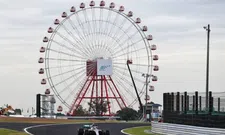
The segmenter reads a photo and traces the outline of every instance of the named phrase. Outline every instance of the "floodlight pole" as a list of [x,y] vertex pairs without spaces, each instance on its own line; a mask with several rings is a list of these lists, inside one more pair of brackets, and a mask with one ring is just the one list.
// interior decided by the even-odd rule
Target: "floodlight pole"
[[210,25],[209,23],[207,27],[205,26],[202,28],[206,29],[207,33],[207,55],[206,70],[206,108],[208,112],[209,107],[208,103],[209,105],[209,47],[210,33],[211,29],[210,31]]

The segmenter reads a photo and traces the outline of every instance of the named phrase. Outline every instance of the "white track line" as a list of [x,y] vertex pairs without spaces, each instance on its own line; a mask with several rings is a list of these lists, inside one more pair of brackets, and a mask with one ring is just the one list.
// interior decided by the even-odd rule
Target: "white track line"
[[124,130],[135,128],[145,127],[147,126],[145,126],[140,126],[136,127],[133,127],[122,129],[121,132],[122,133],[126,135],[133,135],[131,134],[124,132]]
[[81,123],[66,123],[68,124],[64,123],[66,124],[49,124],[39,125],[31,126],[24,128],[24,132],[25,132],[30,135],[35,135],[29,132],[28,133],[28,129],[36,128],[41,127],[55,126],[66,125],[70,125],[83,124]]

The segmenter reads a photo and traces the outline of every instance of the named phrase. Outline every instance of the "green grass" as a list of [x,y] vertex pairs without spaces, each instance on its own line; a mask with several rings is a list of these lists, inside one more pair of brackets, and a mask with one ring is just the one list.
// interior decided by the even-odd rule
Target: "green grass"
[[130,128],[123,130],[125,133],[128,133],[132,135],[157,135],[155,134],[151,134],[143,132],[146,130],[150,130],[152,128],[149,126],[141,126],[143,127],[138,127]]
[[28,135],[26,133],[13,130],[6,129],[2,128],[0,128],[0,135]]
[[37,123],[44,124],[42,123],[51,124],[62,124],[83,123],[127,123],[140,124],[141,122],[141,124],[144,122],[131,121],[127,122],[123,122],[115,120],[93,120],[95,119],[91,120],[79,120],[73,119],[75,120],[59,119],[53,119],[37,118],[25,118],[9,117],[0,117],[0,123],[2,122],[6,123],[4,122],[17,123],[35,123],[39,124]]

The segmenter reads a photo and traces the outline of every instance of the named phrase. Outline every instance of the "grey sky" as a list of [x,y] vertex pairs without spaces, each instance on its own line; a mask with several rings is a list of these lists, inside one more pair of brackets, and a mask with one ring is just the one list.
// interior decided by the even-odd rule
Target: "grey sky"
[[[225,64],[225,23],[225,0],[191,0],[187,1],[181,0],[118,0],[113,1],[118,5],[125,5],[125,11],[133,10],[135,16],[142,18],[142,22],[148,26],[150,32],[154,38],[154,43],[159,47],[156,52],[159,56],[159,60],[158,64],[161,70],[156,74],[160,80],[152,85],[156,86],[156,91],[151,93],[151,99],[155,102],[162,103],[162,95],[164,92],[179,91],[205,91],[205,74],[206,52],[206,31],[202,28],[209,23],[211,24],[211,30],[210,75],[210,90],[215,91],[224,91],[223,85]],[[42,44],[42,38],[45,36],[47,28],[53,24],[54,19],[59,17],[63,11],[68,11],[72,5],[78,7],[81,1],[69,0],[41,0],[37,1],[25,0],[0,0],[0,15],[1,21],[0,46],[1,60],[0,73],[1,85],[0,104],[9,103],[14,107],[21,107],[26,108],[31,107],[35,107],[35,94],[45,91],[40,84],[41,77],[37,73],[40,66],[37,62],[40,55],[38,50]],[[107,5],[112,1],[106,1]]]

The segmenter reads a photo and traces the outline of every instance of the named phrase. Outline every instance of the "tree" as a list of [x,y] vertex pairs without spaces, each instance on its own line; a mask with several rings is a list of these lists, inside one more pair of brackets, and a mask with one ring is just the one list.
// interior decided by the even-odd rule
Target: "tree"
[[138,112],[135,110],[131,108],[130,108],[126,107],[128,108],[124,108],[121,110],[117,111],[117,116],[119,116],[122,120],[126,120],[126,121],[130,120],[134,120],[138,119]]
[[83,116],[87,115],[87,113],[86,109],[82,108],[84,107],[80,105],[77,109],[77,110],[74,111],[74,114],[77,116]]
[[104,100],[95,99],[97,100],[93,100],[93,101],[88,103],[88,104],[90,108],[90,110],[92,110],[96,116],[98,116],[102,115],[102,114],[107,112],[108,111],[107,107],[109,103],[110,104],[111,103]]

